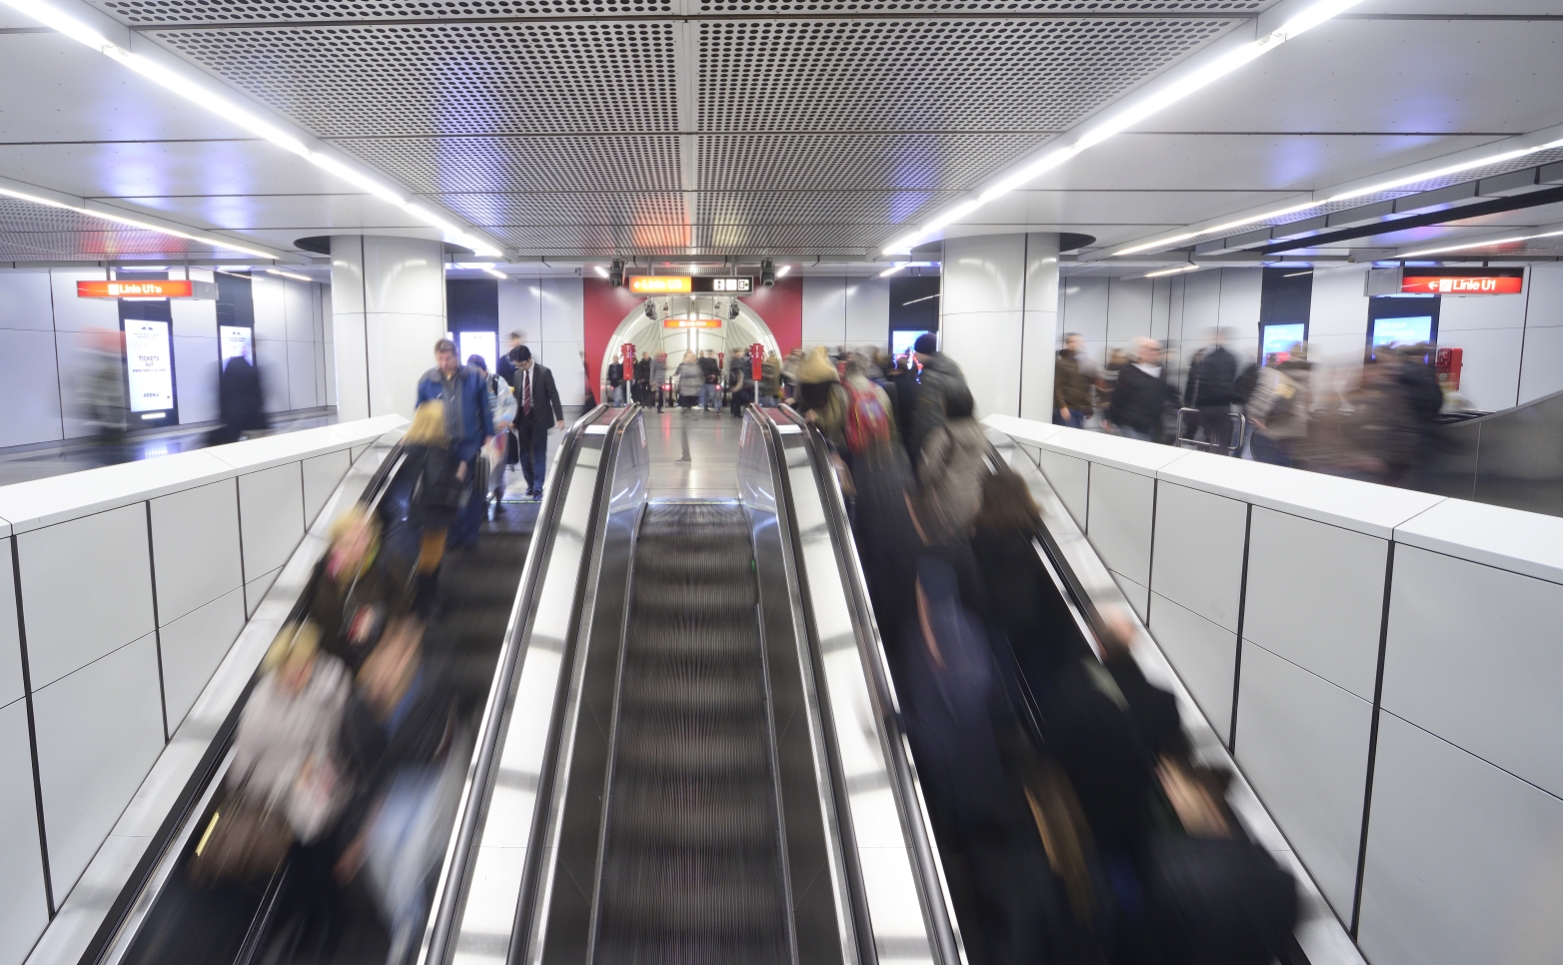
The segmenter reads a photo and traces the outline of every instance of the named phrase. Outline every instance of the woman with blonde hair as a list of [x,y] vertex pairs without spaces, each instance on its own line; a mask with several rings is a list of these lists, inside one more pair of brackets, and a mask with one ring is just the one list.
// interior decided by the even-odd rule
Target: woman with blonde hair
[[332,522],[329,532],[329,545],[310,580],[308,616],[321,635],[321,649],[341,659],[348,667],[356,669],[373,649],[389,619],[406,611],[411,604],[409,568],[383,549],[380,520],[361,505],[354,505]]
[[399,532],[395,541],[408,556],[413,539],[417,539],[416,568],[420,577],[431,577],[443,558],[447,535],[467,494],[463,477],[465,466],[452,454],[442,401],[430,400],[420,405],[396,455],[403,462],[385,502]]

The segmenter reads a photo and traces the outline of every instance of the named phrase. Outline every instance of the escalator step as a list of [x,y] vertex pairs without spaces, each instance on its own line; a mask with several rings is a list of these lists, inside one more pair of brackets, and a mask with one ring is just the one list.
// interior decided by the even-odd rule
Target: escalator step
[[651,503],[644,517],[637,549],[620,690],[599,897],[595,961],[601,965],[666,965],[709,962],[736,965],[781,965],[791,957],[775,780],[756,606],[757,595],[748,527],[741,508],[731,502]]

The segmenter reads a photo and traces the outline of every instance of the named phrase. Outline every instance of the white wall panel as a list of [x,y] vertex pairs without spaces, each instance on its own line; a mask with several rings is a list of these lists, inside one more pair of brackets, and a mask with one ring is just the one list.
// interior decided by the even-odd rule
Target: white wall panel
[[304,516],[306,528],[314,522],[316,517],[351,466],[351,458],[347,449],[302,460],[304,507]]
[[213,421],[219,418],[220,404],[218,387],[219,377],[219,346],[217,337],[196,337],[174,336],[173,342],[176,388],[180,423],[185,424]]
[[1440,298],[1439,333],[1487,329],[1524,328],[1526,323],[1526,294],[1508,295],[1458,296],[1447,295]]
[[1220,320],[1222,277],[1221,270],[1207,271],[1189,273],[1183,277],[1184,289],[1184,303],[1182,339],[1187,342],[1206,337],[1208,330],[1217,326]]
[[1439,347],[1461,347],[1464,351],[1460,394],[1476,409],[1499,410],[1516,405],[1524,331],[1519,328],[1445,331],[1440,323]]
[[889,349],[889,279],[870,277],[845,280],[846,301],[845,308],[845,344],[852,347],[874,346]]
[[16,618],[14,573],[11,556],[12,547],[10,538],[0,539],[0,707],[24,696],[25,690],[21,666],[20,645]]
[[160,632],[163,683],[169,734],[175,731],[242,630],[246,619],[243,587],[236,587],[228,593],[164,626]]
[[316,394],[315,353],[313,343],[307,342],[291,341],[286,343],[289,373],[289,409],[312,408],[319,404]]
[[1257,327],[1260,315],[1263,268],[1224,268],[1219,271],[1220,279],[1220,297],[1219,324],[1229,339],[1252,338],[1257,339]]
[[805,276],[802,280],[801,340],[803,345],[810,347],[815,345],[838,346],[844,341],[846,330],[846,281],[843,277]]
[[1171,278],[1152,279],[1151,331],[1150,337],[1166,343],[1171,333]]
[[61,439],[63,430],[58,367],[54,332],[13,329],[0,329],[0,383],[5,386],[6,403],[5,416],[0,422],[0,446],[22,445]]
[[399,414],[410,419],[415,408],[416,386],[424,373],[435,365],[433,347],[447,333],[444,315],[387,314],[369,314],[367,320],[369,370],[375,374],[370,381],[372,411],[377,415]]
[[254,332],[256,340],[284,341],[288,340],[286,309],[284,292],[285,280],[257,272],[252,275],[251,287],[254,315]]
[[281,571],[281,567],[263,574],[245,584],[244,591],[246,617],[252,616],[260,604]]
[[164,626],[242,585],[236,481],[228,479],[151,500],[152,532],[159,620]]
[[282,566],[301,540],[304,532],[304,502],[300,463],[287,463],[283,465],[239,476],[239,502],[245,577],[250,579]]
[[328,343],[324,347],[325,405],[337,405],[336,358],[336,349],[334,343]]
[[1563,327],[1563,265],[1532,265],[1527,274],[1528,299],[1525,324],[1528,329]]
[[586,380],[582,357],[584,346],[579,342],[552,342],[532,347],[542,363],[552,371],[562,405],[569,406],[581,405],[585,400]]
[[977,419],[989,414],[1019,415],[1021,377],[1020,352],[1022,312],[1014,311],[945,315],[941,317],[941,350],[961,366],[974,399]]
[[1555,794],[1563,795],[1563,755],[1558,754],[1557,737],[1563,730],[1563,703],[1558,696],[1558,681],[1563,679],[1563,647],[1559,647],[1559,618],[1563,613],[1563,586],[1401,544],[1397,547],[1382,701],[1385,709]]
[[513,280],[498,282],[498,313],[500,344],[501,349],[508,350],[509,334],[518,330],[529,343],[538,343],[541,339],[541,289],[539,280],[534,279],[525,281]]
[[153,631],[152,590],[145,504],[135,504],[28,532],[17,536],[31,681],[35,690]]
[[1369,701],[1375,689],[1388,551],[1388,541],[1261,507],[1253,508],[1244,629],[1244,637]]
[[997,313],[1023,310],[1022,295],[1025,279],[1025,245],[1023,237],[1017,233],[950,239],[946,241],[943,268],[943,290],[941,300],[941,314]]
[[1318,268],[1314,270],[1309,325],[1310,341],[1325,335],[1348,335],[1356,337],[1359,357],[1365,345],[1368,313],[1368,299],[1365,292],[1367,266],[1354,266]]
[[1116,344],[1127,343],[1138,337],[1149,337],[1151,330],[1152,296],[1152,280],[1140,278],[1113,278],[1110,285],[1108,307],[1107,341]]
[[1247,503],[1164,482],[1158,484],[1151,589],[1236,634],[1243,581],[1243,556],[1247,523]]
[[114,824],[165,744],[155,638],[150,634],[116,650],[101,659],[35,692],[33,697],[39,767],[51,877],[56,901],[61,903]]
[[0,965],[20,965],[48,922],[39,840],[25,703],[19,700],[0,707]]
[[287,341],[300,342],[310,342],[315,340],[315,327],[313,301],[311,290],[316,286],[312,283],[289,280],[283,280],[282,289],[286,336]]
[[1563,802],[1386,712],[1381,717],[1369,829],[1359,940],[1366,957],[1376,965],[1541,965],[1563,961],[1563,917],[1557,913],[1563,891]]
[[1090,467],[1087,534],[1090,542],[1107,566],[1143,586],[1149,585],[1154,493],[1155,481],[1150,477],[1097,463]]
[[215,299],[169,299],[169,306],[172,319],[171,334],[176,337],[210,338],[215,340],[218,336]]
[[1063,333],[1079,333],[1089,342],[1105,342],[1107,337],[1109,278],[1063,277],[1060,281],[1062,292],[1061,303],[1063,312],[1062,327]]
[[1518,404],[1523,405],[1550,394],[1563,390],[1563,367],[1558,360],[1563,358],[1563,326],[1551,327],[1529,327],[1525,330],[1518,398]]
[[1237,646],[1237,635],[1162,597],[1152,593],[1150,632],[1221,740],[1225,743],[1230,732]]
[[1237,715],[1235,755],[1246,776],[1337,914],[1349,922],[1354,900],[1372,713],[1372,705],[1252,643],[1244,642]]
[[570,277],[560,278],[553,277],[540,279],[540,305],[541,331],[539,341],[567,341],[584,342],[584,292],[581,278]]
[[1149,618],[1150,592],[1148,588],[1134,582],[1115,572],[1109,571],[1110,575],[1129,603],[1131,608],[1135,614],[1143,623]]
[[81,280],[102,281],[107,279],[107,272],[102,269],[83,271],[52,270],[50,273],[54,322],[53,327],[58,331],[84,332],[94,328],[116,331],[120,330],[119,307],[116,299],[78,298],[76,282]]
[[262,383],[264,408],[268,412],[285,411],[290,408],[289,368],[288,363],[288,342],[282,341],[257,339],[254,344],[255,362]]
[[0,329],[15,330],[52,331],[54,327],[52,299],[49,273],[45,271],[2,271],[0,275]]
[[1084,532],[1088,526],[1087,512],[1090,463],[1086,460],[1067,456],[1048,450],[1038,449],[1036,453],[1038,465],[1077,525]]

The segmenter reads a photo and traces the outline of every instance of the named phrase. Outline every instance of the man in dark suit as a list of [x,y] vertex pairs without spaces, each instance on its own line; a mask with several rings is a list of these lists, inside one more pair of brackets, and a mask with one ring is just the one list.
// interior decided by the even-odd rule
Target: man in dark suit
[[515,394],[517,405],[515,428],[519,443],[519,463],[528,486],[527,496],[540,499],[543,491],[547,451],[547,434],[551,424],[560,430],[565,428],[562,406],[551,370],[534,360],[528,347],[523,344],[514,349],[515,375]]

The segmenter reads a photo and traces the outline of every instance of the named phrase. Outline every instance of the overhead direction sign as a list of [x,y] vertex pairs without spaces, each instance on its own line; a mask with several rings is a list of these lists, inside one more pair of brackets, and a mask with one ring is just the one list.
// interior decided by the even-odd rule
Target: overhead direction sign
[[1524,269],[1429,270],[1425,273],[1416,273],[1408,269],[1402,277],[1401,294],[1475,295],[1523,294]]
[[657,295],[662,294],[749,294],[753,292],[754,276],[683,276],[673,275],[665,276],[635,275],[627,279],[630,290],[637,294]]
[[705,317],[694,318],[665,318],[663,322],[664,328],[675,329],[707,329],[722,328],[722,323],[721,319]]
[[77,281],[77,296],[85,298],[194,298],[194,286],[191,280],[136,280],[132,281]]

